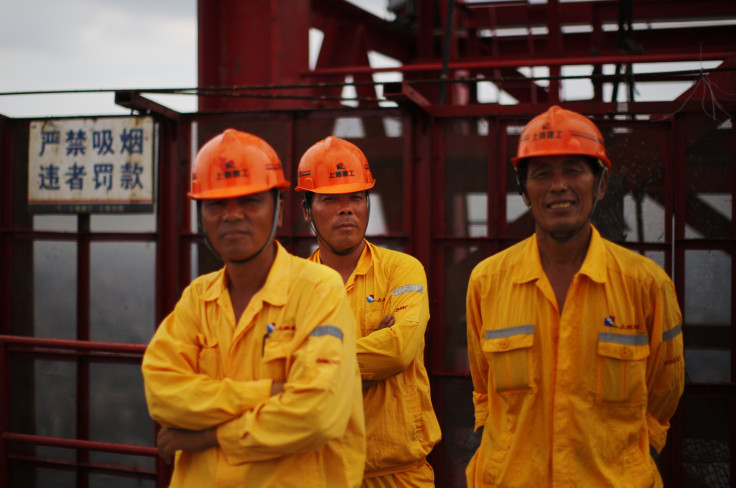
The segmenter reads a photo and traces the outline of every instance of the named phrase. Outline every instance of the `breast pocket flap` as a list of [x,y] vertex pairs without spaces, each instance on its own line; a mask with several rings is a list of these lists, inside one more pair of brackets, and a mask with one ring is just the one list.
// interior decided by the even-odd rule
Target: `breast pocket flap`
[[513,351],[519,349],[532,348],[534,341],[533,327],[529,326],[522,326],[505,329],[493,330],[487,330],[485,336],[485,340],[482,345],[483,351],[493,353]]
[[275,360],[284,359],[288,353],[286,345],[282,342],[270,341],[267,340],[265,346],[263,354],[263,360],[267,362]]
[[[622,335],[620,339],[612,341],[599,340],[597,352],[599,356],[606,357],[614,359],[636,361],[647,358],[650,354],[650,349],[648,343],[636,343],[625,338],[642,337],[646,338],[646,336],[626,336]],[[641,340],[636,341],[641,342]]]

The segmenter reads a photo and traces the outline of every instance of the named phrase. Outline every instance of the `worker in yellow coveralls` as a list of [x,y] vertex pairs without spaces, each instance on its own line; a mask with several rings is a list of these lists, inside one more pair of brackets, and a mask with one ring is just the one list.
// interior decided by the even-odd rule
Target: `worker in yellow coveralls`
[[357,349],[357,356],[363,383],[363,394],[367,439],[367,453],[363,486],[369,488],[398,487],[434,487],[434,473],[426,458],[442,435],[431,403],[429,379],[424,364],[424,337],[429,316],[426,274],[420,262],[407,254],[375,246],[364,238],[369,216],[369,191],[374,185],[368,162],[360,149],[348,141],[332,136],[318,142],[306,151],[299,163],[297,191],[303,192],[303,215],[317,236],[319,246],[309,259],[332,267],[341,274],[354,315],[360,327]]
[[467,292],[467,330],[470,366],[474,387],[475,429],[482,429],[481,444],[466,469],[468,487],[662,487],[662,480],[655,461],[665,444],[670,419],[674,414],[684,387],[682,317],[672,281],[654,261],[602,238],[591,222],[591,214],[606,192],[610,165],[601,133],[589,118],[555,105],[531,121],[521,132],[517,156],[512,160],[524,199],[536,220],[534,235],[478,264],[471,274]]
[[145,353],[142,366],[146,399],[151,417],[163,426],[157,439],[160,454],[168,463],[175,454],[171,487],[355,487],[361,484],[365,454],[365,436],[360,377],[355,359],[356,325],[340,276],[331,269],[291,255],[273,237],[281,222],[282,194],[289,186],[276,153],[263,139],[230,128],[207,142],[199,152],[194,163],[190,197],[197,201],[200,224],[207,243],[225,262],[221,270],[198,277],[185,289],[173,312],[161,323]]

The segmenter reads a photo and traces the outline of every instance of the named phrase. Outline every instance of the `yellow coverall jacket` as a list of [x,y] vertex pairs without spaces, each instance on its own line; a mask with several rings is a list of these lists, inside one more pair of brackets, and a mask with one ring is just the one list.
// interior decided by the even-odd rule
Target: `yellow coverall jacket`
[[[429,379],[424,364],[424,337],[429,316],[426,275],[420,262],[411,255],[375,246],[368,241],[353,272],[345,286],[353,313],[360,326],[360,337],[357,342],[357,356],[363,380],[377,380],[377,384],[366,390],[363,397],[367,438],[367,453],[364,477],[368,478],[411,470],[422,464],[428,454],[441,437],[439,425],[431,403]],[[396,322],[389,328],[376,330],[385,315],[392,315]],[[319,263],[319,249],[309,258]]]
[[[279,243],[276,257],[264,286],[254,296],[236,324],[223,270],[196,278],[185,290],[174,311],[161,323],[145,353],[142,366],[146,398],[151,417],[164,426],[198,430],[215,427],[220,447],[201,451],[177,451],[171,487],[355,487],[361,484],[365,454],[365,435],[360,378],[355,357],[356,325],[339,275],[335,271],[289,254]],[[285,382],[283,394],[269,396],[273,381]]]
[[681,315],[672,281],[660,267],[651,260],[603,239],[595,228],[584,263],[570,285],[561,316],[551,285],[542,268],[536,235],[479,263],[471,274],[467,295],[467,325],[470,366],[474,385],[475,428],[484,427],[481,444],[466,469],[468,487],[660,487],[663,483],[650,454],[650,445],[659,453],[665,444],[669,423],[684,388],[684,369]]

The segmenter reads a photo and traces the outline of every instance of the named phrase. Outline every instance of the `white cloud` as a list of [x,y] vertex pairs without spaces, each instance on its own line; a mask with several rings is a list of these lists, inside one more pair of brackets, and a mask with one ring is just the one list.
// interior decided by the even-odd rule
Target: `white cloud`
[[[196,0],[159,0],[153,1],[131,0],[70,0],[63,2],[47,0],[30,0],[23,2],[0,0],[0,9],[4,14],[0,19],[0,54],[4,74],[0,79],[0,92],[62,90],[140,88],[176,88],[197,86],[197,33]],[[0,96],[0,113],[14,117],[28,117],[60,115],[116,114],[127,111],[115,105],[113,93],[92,95],[48,95]],[[196,110],[196,98],[190,96],[166,97],[168,105],[177,110],[187,111]]]

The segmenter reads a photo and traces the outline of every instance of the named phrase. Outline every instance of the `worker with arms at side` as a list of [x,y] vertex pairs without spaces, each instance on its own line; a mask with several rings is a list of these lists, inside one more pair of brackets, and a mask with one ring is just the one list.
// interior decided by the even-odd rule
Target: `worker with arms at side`
[[199,223],[209,247],[225,262],[221,270],[198,277],[185,289],[174,310],[159,326],[145,353],[142,366],[146,398],[151,417],[163,426],[156,442],[165,461],[175,455],[171,487],[357,487],[361,482],[366,449],[360,378],[355,359],[356,325],[340,276],[332,270],[289,254],[274,238],[282,213],[282,192],[289,188],[277,154],[265,141],[249,133],[229,129],[209,140],[198,153],[193,168],[190,197],[197,201]]
[[349,141],[331,136],[316,143],[304,153],[299,163],[297,191],[303,192],[303,215],[318,238],[318,248],[309,259],[324,264],[338,271],[343,279],[352,309],[360,328],[357,344],[357,356],[362,378],[367,440],[367,454],[363,486],[367,488],[398,487],[434,487],[434,472],[425,458],[440,439],[440,429],[431,403],[429,379],[424,364],[424,337],[429,317],[426,274],[420,262],[407,254],[375,246],[365,239],[369,213],[369,190],[375,185],[368,162],[362,151]]
[[684,386],[682,318],[672,281],[655,262],[602,238],[590,221],[597,202],[605,196],[611,166],[600,131],[589,118],[555,105],[529,122],[520,135],[517,157],[512,160],[522,195],[536,222],[534,235],[478,264],[471,274],[467,292],[467,329],[470,367],[474,386],[475,428],[482,429],[481,444],[466,469],[468,487],[662,487],[662,480],[655,461],[665,444],[670,420],[674,414]]

